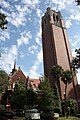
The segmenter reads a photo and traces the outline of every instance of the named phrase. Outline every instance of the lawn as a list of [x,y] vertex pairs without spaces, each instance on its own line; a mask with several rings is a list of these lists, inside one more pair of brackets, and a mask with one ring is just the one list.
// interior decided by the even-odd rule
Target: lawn
[[80,118],[74,117],[68,117],[68,119],[65,118],[65,117],[61,117],[58,119],[56,120],[80,120]]
[[[79,120],[80,120],[80,118],[74,117],[70,117],[69,115],[68,119],[64,118],[66,117],[61,117],[55,120]],[[12,120],[25,120],[25,118],[23,117],[18,117],[14,119],[11,119]],[[48,120],[48,119],[47,118],[47,120]],[[9,120],[10,120],[10,119],[9,119]]]

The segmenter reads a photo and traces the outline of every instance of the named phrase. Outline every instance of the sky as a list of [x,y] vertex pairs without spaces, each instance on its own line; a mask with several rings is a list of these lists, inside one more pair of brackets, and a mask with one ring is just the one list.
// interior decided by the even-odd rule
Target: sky
[[[0,12],[1,12],[7,15],[8,24],[7,27],[9,27],[5,30],[1,30],[0,28],[0,68],[5,70],[8,74],[10,73],[14,65],[14,61],[16,60],[16,66],[18,69],[19,65],[27,77],[28,76],[35,78],[38,78],[42,76],[44,72],[43,66],[43,62],[42,43],[42,36],[41,21],[41,17],[45,14],[47,7],[51,7],[51,9],[58,11],[60,11],[65,23],[66,29],[67,27],[68,36],[70,43],[71,47],[72,55],[75,56],[75,49],[80,48],[80,6],[77,6],[77,3],[75,3],[75,0],[0,0],[0,5],[1,7]],[[78,82],[80,85],[80,70],[78,70],[77,79],[78,77]]]

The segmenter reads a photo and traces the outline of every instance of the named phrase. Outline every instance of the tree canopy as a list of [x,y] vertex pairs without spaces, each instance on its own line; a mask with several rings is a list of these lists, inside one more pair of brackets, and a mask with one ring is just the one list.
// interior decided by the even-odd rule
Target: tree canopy
[[73,66],[74,70],[80,68],[80,48],[75,50],[76,54],[76,58],[75,56],[72,62],[72,68]]
[[75,0],[76,3],[77,1],[77,5],[80,5],[80,0]]
[[40,94],[38,100],[39,98],[38,102],[39,100],[39,104],[37,105],[39,105],[39,109],[43,110],[52,109],[54,108],[54,99],[52,90],[50,86],[49,80],[45,77],[43,77],[41,81],[40,88]]
[[57,65],[53,65],[51,69],[51,74],[55,79],[59,79],[61,77],[63,70],[61,66]]
[[[6,24],[9,22],[6,20],[6,15],[5,14],[0,12],[0,28],[4,30],[4,29],[8,29],[7,28]],[[1,6],[0,8],[1,10]]]
[[8,75],[4,70],[0,69],[0,93],[1,93],[7,89],[9,84]]

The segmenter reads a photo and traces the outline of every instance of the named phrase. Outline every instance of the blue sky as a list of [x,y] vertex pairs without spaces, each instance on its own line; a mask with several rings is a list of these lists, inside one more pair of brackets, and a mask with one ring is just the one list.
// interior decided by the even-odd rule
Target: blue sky
[[[73,56],[75,56],[75,52],[74,52],[76,48],[80,48],[80,6],[76,6],[75,0],[0,0],[0,6],[2,7],[1,12],[6,14],[7,15],[8,25],[8,29],[6,30],[1,30],[0,28],[0,49],[1,53],[0,62],[0,68],[4,69],[8,73],[10,73],[14,65],[14,61],[16,60],[16,66],[19,67],[19,65],[27,77],[28,76],[35,78],[40,78],[43,73],[43,63],[42,46],[42,42],[41,33],[42,35],[41,28],[41,18],[44,14],[46,11],[47,7],[51,7],[53,10],[60,11],[63,18],[64,19],[66,28],[67,28],[68,36],[71,46],[71,48]],[[80,72],[79,70],[78,75],[78,81],[80,84],[80,78],[79,80]]]

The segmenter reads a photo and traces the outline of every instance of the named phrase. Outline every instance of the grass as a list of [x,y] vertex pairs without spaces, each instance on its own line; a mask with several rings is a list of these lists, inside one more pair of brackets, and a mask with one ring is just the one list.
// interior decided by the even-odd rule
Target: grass
[[[55,120],[79,120],[80,120],[80,118],[74,117],[69,116],[68,119],[64,118],[66,117],[61,117]],[[16,117],[18,118],[10,119],[8,120],[25,120],[25,117]]]
[[80,118],[74,117],[70,117],[69,115],[68,119],[64,118],[66,117],[61,117],[56,120],[79,120],[80,120]]
[[25,120],[25,117],[16,117],[18,118],[10,119],[8,120]]

